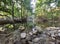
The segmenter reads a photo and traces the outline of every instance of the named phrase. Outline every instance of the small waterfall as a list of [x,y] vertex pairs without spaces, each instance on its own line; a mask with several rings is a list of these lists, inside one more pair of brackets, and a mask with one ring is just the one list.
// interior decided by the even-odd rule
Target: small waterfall
[[30,5],[30,6],[32,9],[32,13],[35,13],[36,3],[37,0],[31,0]]
[[28,15],[28,21],[31,25],[32,23],[32,31],[34,29],[35,25],[35,14],[36,2],[38,0],[30,0],[30,8],[32,9],[32,13],[29,17]]

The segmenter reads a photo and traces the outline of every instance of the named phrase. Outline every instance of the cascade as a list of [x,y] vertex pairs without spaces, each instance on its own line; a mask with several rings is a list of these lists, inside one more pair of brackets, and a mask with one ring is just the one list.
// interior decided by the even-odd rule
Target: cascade
[[28,16],[28,21],[31,25],[32,23],[32,32],[35,28],[35,15],[36,3],[37,0],[30,0],[30,8],[32,11],[30,16]]

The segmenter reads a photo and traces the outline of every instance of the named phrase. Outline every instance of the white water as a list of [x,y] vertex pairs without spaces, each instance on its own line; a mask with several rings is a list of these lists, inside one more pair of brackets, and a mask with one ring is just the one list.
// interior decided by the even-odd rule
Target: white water
[[34,23],[35,25],[35,13],[34,15],[36,7],[36,1],[38,0],[31,0],[30,5],[30,6],[32,9],[32,14],[31,17],[33,26],[32,24],[33,27],[32,30],[34,33],[36,31],[35,28]]
[[32,13],[35,13],[36,3],[37,0],[31,0],[30,5],[30,6],[32,9]]
[[32,10],[32,15],[29,15],[27,19],[28,24],[32,24],[30,25],[33,27],[32,30],[34,28],[35,22],[35,13],[34,15],[36,7],[36,1],[38,0],[30,0],[30,7]]

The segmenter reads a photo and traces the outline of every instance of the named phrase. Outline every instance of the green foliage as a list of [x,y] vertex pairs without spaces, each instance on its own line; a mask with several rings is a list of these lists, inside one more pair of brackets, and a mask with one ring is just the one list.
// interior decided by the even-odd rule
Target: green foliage
[[[39,25],[41,25],[43,27],[45,26],[46,27],[46,26],[52,26],[53,24],[54,23],[55,26],[59,26],[58,24],[60,23],[57,24],[57,23],[55,23],[56,20],[58,22],[60,21],[56,19],[59,19],[59,16],[60,16],[60,0],[54,1],[54,0],[37,0],[37,3],[36,3],[36,12],[35,12],[36,16],[38,19],[39,17],[43,17],[43,19],[40,20],[47,19],[48,20],[48,22],[43,22],[43,23],[40,22]],[[27,16],[31,16],[32,14],[31,13],[32,13],[32,11],[30,7],[30,0],[16,0],[16,1],[12,2],[12,0],[0,0],[0,14],[2,14],[2,15],[7,15],[7,16],[12,17],[12,9],[14,9],[13,13],[14,12],[14,17],[19,17],[19,18],[27,17]],[[55,8],[53,8],[49,5],[54,2],[57,4]],[[32,23],[30,25],[34,25]],[[12,8],[14,6],[14,8]],[[37,25],[38,23],[36,24]],[[14,3],[14,5],[13,4]],[[1,18],[1,16],[0,17]],[[23,16],[21,17],[21,16]],[[50,22],[51,21],[51,22]],[[56,25],[55,24],[56,24]],[[11,28],[11,27],[10,27]]]
[[[42,26],[43,24],[43,28],[44,27],[48,26],[46,27],[51,26],[60,26],[57,24],[60,24],[60,23],[57,22],[59,22],[60,10],[60,1],[58,0],[37,0],[37,2],[36,6],[37,4],[36,9],[36,16],[38,17],[42,17],[44,18],[40,20],[47,19],[49,21],[47,22],[41,23],[42,21],[39,23],[38,24]],[[57,4],[55,8],[53,8],[49,5],[52,3],[53,3]]]
[[[6,15],[6,16],[0,16],[0,18],[6,18],[8,16],[9,18],[12,18],[12,15],[14,13],[14,17],[17,17],[17,18],[24,18],[27,17],[27,15],[30,15],[31,14],[31,10],[30,10],[30,0],[15,0],[14,2],[12,2],[13,0],[0,0],[0,13],[1,15]],[[6,24],[4,25],[5,26],[5,28],[9,29],[9,31],[12,31],[10,29],[13,29],[13,25],[12,24]],[[19,27],[21,24],[15,24],[16,27],[14,28],[19,29],[17,27]],[[24,26],[26,26],[26,24],[24,24]],[[12,13],[13,10],[13,13]],[[23,24],[22,24],[23,25]]]

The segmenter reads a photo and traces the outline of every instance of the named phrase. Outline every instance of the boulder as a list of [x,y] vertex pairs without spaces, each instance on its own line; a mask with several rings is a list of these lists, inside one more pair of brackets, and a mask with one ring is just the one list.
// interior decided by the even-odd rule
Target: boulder
[[35,38],[34,37],[33,42],[37,42],[41,39],[39,38]]
[[20,36],[22,37],[20,38],[25,38],[26,37],[26,33],[24,32],[23,33],[22,32]]
[[42,31],[42,28],[38,26],[35,26],[35,29],[40,32]]
[[46,30],[59,30],[60,28],[60,27],[47,27]]

